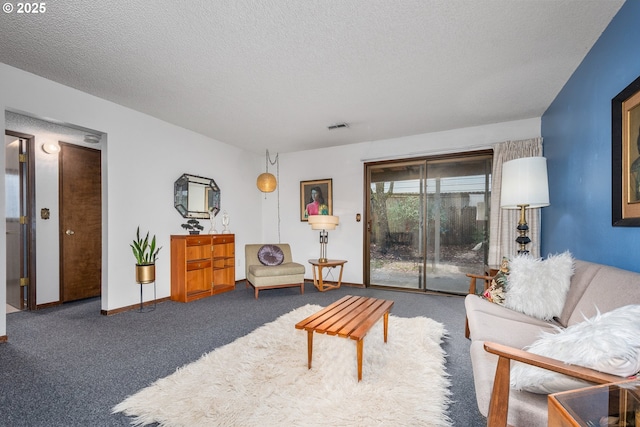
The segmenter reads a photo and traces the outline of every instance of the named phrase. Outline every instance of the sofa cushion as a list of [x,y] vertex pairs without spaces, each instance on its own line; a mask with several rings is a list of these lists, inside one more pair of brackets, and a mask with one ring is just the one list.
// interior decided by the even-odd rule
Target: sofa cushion
[[[571,364],[588,367],[599,371],[622,377],[630,376],[640,371],[640,305],[628,305],[593,317],[564,329],[560,329],[555,333],[546,333],[526,350],[532,353],[549,357]],[[589,383],[547,370],[516,362],[511,369],[511,384],[514,389],[546,394],[558,392],[587,386]]]
[[550,255],[545,259],[536,258],[526,255],[520,255],[511,260],[509,267],[510,271],[504,306],[542,320],[549,320],[561,315],[574,270],[574,264],[572,254],[568,251],[557,255]]
[[258,259],[263,265],[270,266],[281,265],[284,259],[284,254],[282,250],[276,245],[267,244],[262,246],[258,251]]
[[483,297],[489,301],[500,305],[504,304],[506,296],[506,287],[508,282],[509,270],[509,260],[507,257],[503,257],[501,263],[498,273],[494,276],[488,289],[483,293]]
[[533,343],[540,337],[541,331],[554,332],[554,327],[551,323],[530,317],[524,314],[490,302],[476,295],[468,295],[465,299],[465,306],[469,324],[470,338],[474,341],[489,341],[514,347],[522,348]]
[[[569,319],[574,311],[576,306],[593,280],[599,270],[606,267],[601,264],[592,263],[580,260],[574,260],[575,272],[571,279],[571,284],[565,300],[565,304],[561,314],[558,318],[558,322],[561,326],[566,327],[569,325]],[[583,319],[580,316],[580,321]]]
[[582,321],[585,317],[589,318],[597,314],[597,310],[604,313],[617,308],[623,305],[640,304],[640,274],[633,272],[609,266],[602,265],[590,282],[575,307],[568,320],[568,326]]
[[256,277],[281,276],[300,274],[305,274],[305,267],[301,264],[293,262],[289,262],[287,263],[283,263],[279,265],[271,266],[257,265],[259,264],[251,265],[248,269],[250,274]]

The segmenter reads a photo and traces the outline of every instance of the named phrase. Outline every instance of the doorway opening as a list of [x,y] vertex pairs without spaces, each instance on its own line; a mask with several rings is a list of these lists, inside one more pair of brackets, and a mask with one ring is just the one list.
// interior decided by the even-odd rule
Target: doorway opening
[[[6,289],[8,303],[14,293],[13,278],[9,277],[10,264],[15,261],[15,265],[30,265],[29,275],[21,283],[27,283],[28,300],[27,309],[33,310],[84,298],[89,298],[101,295],[104,268],[102,219],[105,213],[103,178],[103,154],[106,149],[106,133],[67,123],[41,119],[22,112],[5,110],[6,135],[13,135],[30,138],[27,148],[29,190],[28,194],[29,218],[25,221],[28,232],[29,250],[7,248],[7,274]],[[6,184],[18,182],[16,168],[7,161]],[[7,230],[11,229],[9,222],[15,218],[15,213],[7,211]],[[89,152],[91,160],[71,154]],[[79,261],[74,263],[74,253],[83,253]],[[36,270],[40,279],[36,285],[35,280]],[[90,241],[91,248],[80,243]],[[7,244],[13,239],[7,234]],[[38,244],[36,248],[36,227]],[[7,313],[14,309],[7,307]],[[9,260],[10,254],[15,260]],[[7,198],[10,191],[5,191]]]
[[378,286],[424,292],[431,291],[455,294],[467,294],[469,281],[465,274],[482,272],[487,261],[489,232],[488,226],[492,160],[492,151],[485,151],[416,159],[369,163],[365,164],[366,200],[366,223],[364,261],[364,277],[366,286]]

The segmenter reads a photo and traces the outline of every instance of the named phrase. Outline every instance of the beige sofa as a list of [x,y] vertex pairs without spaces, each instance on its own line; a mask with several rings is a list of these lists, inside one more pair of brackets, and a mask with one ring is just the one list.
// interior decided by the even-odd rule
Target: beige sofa
[[[576,260],[575,269],[561,316],[554,323],[539,320],[490,302],[477,295],[467,295],[465,302],[471,342],[470,350],[478,408],[482,414],[488,417],[488,426],[505,425],[508,416],[508,426],[547,426],[547,395],[514,390],[509,388],[509,360],[518,360],[538,366],[542,363],[549,363],[551,369],[596,383],[602,383],[623,379],[589,369],[583,369],[547,358],[519,350],[535,342],[543,331],[554,333],[553,323],[563,328],[583,321],[597,314],[597,310],[604,313],[623,306],[640,303],[640,274],[599,264]],[[497,385],[494,389],[494,379]]]
[[282,251],[284,258],[282,263],[278,265],[263,265],[258,258],[259,249],[266,244],[249,244],[245,245],[245,259],[246,287],[250,285],[254,288],[256,300],[260,290],[269,289],[291,287],[300,287],[300,293],[304,295],[304,279],[305,269],[304,265],[293,262],[290,245],[285,243],[269,244],[279,247]]

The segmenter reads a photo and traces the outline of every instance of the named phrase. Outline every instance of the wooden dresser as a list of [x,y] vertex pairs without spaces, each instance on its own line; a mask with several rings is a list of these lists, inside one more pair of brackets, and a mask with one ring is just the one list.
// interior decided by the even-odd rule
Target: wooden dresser
[[235,286],[235,236],[232,234],[204,235],[171,235],[171,300],[182,302],[188,302],[216,294],[233,290]]

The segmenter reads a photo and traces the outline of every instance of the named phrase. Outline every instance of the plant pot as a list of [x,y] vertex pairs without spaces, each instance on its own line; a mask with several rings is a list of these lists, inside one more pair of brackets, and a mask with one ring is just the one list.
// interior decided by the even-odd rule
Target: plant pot
[[198,230],[192,230],[188,232],[190,233],[188,234],[196,235],[200,234],[200,231]]
[[148,264],[140,265],[136,264],[136,283],[143,284],[150,283],[155,281],[155,264]]

